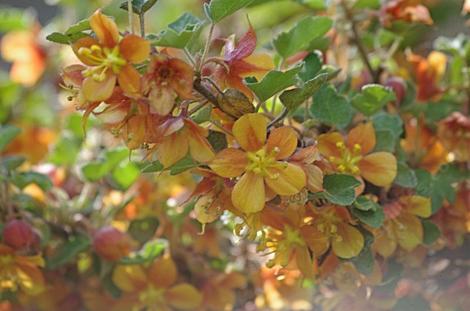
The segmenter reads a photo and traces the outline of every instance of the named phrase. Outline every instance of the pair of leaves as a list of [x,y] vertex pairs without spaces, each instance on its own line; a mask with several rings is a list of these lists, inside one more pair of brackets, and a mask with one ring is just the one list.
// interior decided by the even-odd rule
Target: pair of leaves
[[322,193],[326,199],[328,199],[331,203],[346,206],[350,205],[354,202],[355,198],[355,188],[360,186],[360,182],[352,176],[343,174],[333,174],[324,176],[323,184],[324,190]]
[[372,201],[368,198],[364,196],[359,196],[351,209],[352,214],[356,217],[362,222],[374,228],[378,228],[382,225],[385,218],[384,212],[382,207],[377,203]]
[[70,44],[76,41],[81,38],[88,36],[84,31],[91,30],[90,25],[88,20],[83,20],[69,27],[64,33],[56,32],[50,34],[45,38],[49,41],[61,44]]
[[379,111],[388,103],[396,99],[395,93],[391,89],[378,84],[370,84],[363,86],[360,93],[355,95],[352,100],[352,104],[356,109],[362,113],[367,116],[371,116]]

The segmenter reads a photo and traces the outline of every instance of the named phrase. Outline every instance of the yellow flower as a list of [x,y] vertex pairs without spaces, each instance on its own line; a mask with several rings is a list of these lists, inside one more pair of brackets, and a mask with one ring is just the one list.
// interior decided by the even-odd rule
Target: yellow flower
[[209,166],[219,175],[226,178],[233,178],[241,176],[237,182],[232,192],[232,201],[235,207],[245,213],[256,213],[264,208],[267,191],[271,190],[278,195],[294,195],[306,186],[306,176],[304,172],[299,166],[283,161],[293,154],[297,145],[297,136],[293,129],[286,127],[277,128],[272,131],[266,141],[268,119],[261,114],[251,113],[243,116],[234,123],[232,132],[237,142],[243,150],[232,148],[225,149],[218,153]]
[[416,248],[423,240],[423,227],[419,217],[429,217],[431,214],[431,202],[429,198],[414,195],[412,196],[403,196],[397,201],[384,206],[384,211],[387,218],[384,223],[383,227],[375,232],[375,238],[373,246],[376,251],[381,255],[385,257],[391,256],[399,246],[409,252]]
[[15,254],[14,250],[6,245],[0,244],[0,291],[10,291],[15,292],[20,290],[28,294],[34,295],[39,293],[44,289],[45,283],[40,267],[44,267],[44,259],[40,256],[22,256]]
[[397,170],[397,162],[395,156],[388,152],[371,152],[376,144],[376,138],[374,129],[372,123],[368,123],[360,124],[350,131],[346,141],[340,133],[336,132],[320,135],[318,139],[318,146],[320,151],[328,160],[333,166],[336,171],[357,176],[361,176],[376,186],[388,186],[392,183],[396,176]]
[[117,286],[126,294],[133,298],[134,303],[132,311],[145,309],[149,311],[169,311],[173,308],[184,310],[195,310],[202,303],[202,297],[198,290],[188,283],[180,283],[175,285],[177,278],[177,271],[176,266],[172,259],[168,257],[164,257],[156,260],[147,268],[137,265],[120,265],[114,270],[112,279]]

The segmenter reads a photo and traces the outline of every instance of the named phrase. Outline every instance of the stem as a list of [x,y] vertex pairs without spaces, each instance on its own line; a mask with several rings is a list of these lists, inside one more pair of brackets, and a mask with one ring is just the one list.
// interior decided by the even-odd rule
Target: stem
[[145,13],[140,13],[139,16],[140,27],[141,37],[144,38],[145,38],[145,19],[144,17]]
[[210,27],[210,28],[208,36],[204,50],[197,71],[200,72],[201,70],[208,52],[212,38],[213,33],[215,26],[215,25],[213,22]]
[[341,0],[341,5],[343,6],[347,20],[350,22],[353,36],[353,40],[357,48],[358,48],[359,54],[370,75],[372,78],[374,83],[379,83],[379,71],[375,71],[372,66],[369,60],[367,52],[360,38],[360,35],[357,26],[357,24],[351,11],[344,0]]
[[132,34],[134,34],[134,26],[133,13],[132,0],[127,0],[128,8],[128,20],[130,28],[131,35]]
[[188,59],[191,64],[195,67],[196,67],[196,63],[194,59],[186,47],[183,50],[185,54],[185,55]]
[[275,125],[287,116],[288,112],[288,109],[286,108],[284,108],[280,115],[279,115],[273,120],[268,124],[268,129],[273,126]]

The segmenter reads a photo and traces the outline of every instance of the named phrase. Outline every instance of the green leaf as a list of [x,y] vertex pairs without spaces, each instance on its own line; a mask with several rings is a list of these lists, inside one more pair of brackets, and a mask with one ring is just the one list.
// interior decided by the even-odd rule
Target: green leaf
[[303,87],[284,91],[279,97],[279,98],[282,103],[289,111],[293,111],[303,103],[309,98],[317,91],[321,88],[322,85],[328,81],[329,77],[329,73],[322,73],[317,76],[311,80],[307,81]]
[[205,11],[213,23],[216,23],[220,21],[224,18],[231,15],[235,12],[251,4],[255,0],[211,0],[210,4],[205,4]]
[[7,125],[0,128],[0,151],[3,151],[6,147],[21,131],[21,129],[11,125]]
[[362,87],[361,92],[355,96],[352,100],[352,104],[358,111],[362,112],[365,116],[370,116],[376,113],[382,109],[387,103],[396,99],[395,93],[390,89],[378,84],[369,84]]
[[141,243],[145,243],[153,237],[160,223],[159,222],[158,218],[154,217],[145,217],[147,218],[136,219],[132,220],[128,228],[128,232],[132,238]]
[[226,135],[222,133],[217,131],[209,130],[209,134],[207,138],[208,141],[216,152],[218,152],[226,148],[227,148],[227,142]]
[[287,32],[283,32],[274,39],[273,44],[279,55],[285,59],[300,51],[305,50],[308,48],[311,42],[322,37],[331,29],[333,22],[330,18],[322,16],[316,17],[308,17],[302,20]]
[[59,165],[63,165],[70,166],[74,164],[80,151],[81,142],[80,141],[69,136],[62,136],[56,144],[53,149],[49,156],[49,161],[54,164]]
[[65,44],[67,45],[72,43],[78,40],[79,39],[87,36],[87,34],[80,32],[69,34],[65,34],[58,32],[54,32],[45,37],[47,40],[53,42],[61,44]]
[[322,68],[323,62],[321,52],[317,51],[314,51],[304,58],[303,65],[301,70],[298,75],[301,80],[305,82],[312,79],[319,73]]
[[91,29],[91,27],[88,19],[87,19],[79,21],[75,24],[71,25],[65,32],[65,35],[69,35],[69,36]]
[[345,206],[353,203],[355,199],[355,188],[359,186],[360,182],[355,178],[353,176],[340,174],[333,174],[331,175],[326,175],[323,180],[324,194],[327,199],[332,203]]
[[365,240],[363,249],[361,251],[358,256],[351,258],[351,261],[359,272],[368,275],[373,272],[374,264],[374,257],[372,252],[370,248],[374,240],[373,235],[366,230],[360,230],[363,235]]
[[461,169],[457,166],[452,164],[448,164],[441,167],[439,171],[434,176],[425,170],[419,169],[415,171],[418,181],[416,189],[418,195],[426,196],[431,198],[432,206],[432,212],[435,213],[440,209],[445,201],[452,203],[455,201],[456,195],[456,190],[453,184],[469,178],[468,171]]
[[162,31],[157,35],[149,35],[148,37],[151,41],[153,45],[160,46],[174,47],[181,49],[185,48],[194,37],[200,32],[203,22],[199,19],[189,13],[185,13],[172,23],[168,25],[168,28]]
[[0,33],[27,29],[30,27],[33,17],[28,10],[23,9],[19,9],[7,7],[0,7]]
[[69,238],[66,242],[56,249],[55,253],[50,257],[46,259],[46,267],[49,269],[55,269],[67,263],[72,261],[78,254],[85,251],[90,247],[91,243],[90,238],[84,235],[77,235]]
[[197,167],[198,164],[188,155],[173,165],[170,169],[170,175],[177,175],[192,168]]
[[375,151],[383,151],[394,152],[401,136],[403,132],[403,122],[399,116],[390,114],[383,112],[381,112],[376,114],[372,117],[372,121],[374,126],[376,137],[376,142]]
[[34,172],[20,172],[22,173],[17,173],[13,175],[11,179],[12,183],[21,189],[25,188],[28,185],[33,183],[40,187],[43,191],[46,191],[52,188],[52,183],[48,176],[40,173]]
[[26,160],[27,159],[23,156],[13,155],[12,156],[8,156],[0,157],[0,162],[3,167],[10,171],[14,170],[23,164]]
[[269,72],[261,81],[252,83],[247,83],[247,85],[256,95],[259,100],[263,102],[270,98],[279,92],[295,84],[296,82],[296,76],[300,71],[302,67],[299,65],[285,72],[274,70]]
[[164,167],[159,161],[155,161],[151,162],[144,162],[139,164],[140,169],[142,173],[152,173],[161,171],[165,168]]
[[[132,0],[132,11],[136,14],[142,14],[146,12],[152,8],[157,2],[159,0]],[[128,9],[128,3],[129,2],[125,1],[121,3],[120,8],[127,11]]]
[[161,254],[162,254],[164,250],[168,247],[168,241],[161,239],[156,239],[148,242],[138,251],[127,257],[125,257],[119,260],[119,264],[126,264],[130,265],[143,264],[151,262]]
[[105,176],[109,173],[122,161],[128,157],[128,150],[124,149],[117,149],[115,150],[107,151],[104,156],[104,159],[97,161],[91,162],[87,164],[82,167],[82,172],[85,178],[89,181],[93,182],[97,181]]
[[313,97],[313,103],[310,107],[311,114],[320,121],[329,125],[335,126],[339,128],[344,128],[350,123],[353,114],[353,110],[345,96],[340,95],[332,85],[325,85],[318,90]]
[[297,2],[306,6],[307,6],[312,9],[317,10],[323,10],[327,8],[326,1],[327,0],[296,0],[296,2]]
[[408,188],[414,188],[417,186],[418,182],[415,172],[404,162],[400,160],[397,164],[397,175],[394,181],[394,183],[400,186]]
[[[382,207],[378,204],[370,200],[361,197],[359,197],[363,199],[356,201],[356,202],[351,210],[352,214],[356,217],[363,223],[368,225],[374,228],[379,228],[383,224],[385,217]],[[364,201],[367,200],[368,202]]]
[[198,111],[192,116],[192,120],[197,123],[199,124],[201,123],[208,122],[211,118],[212,107],[211,105],[207,105],[207,106],[203,108]]
[[115,181],[122,190],[127,190],[137,179],[140,175],[140,171],[136,164],[130,162],[125,163],[121,163],[113,170],[112,175],[113,180]]
[[354,3],[353,8],[356,9],[379,9],[381,4],[380,1],[381,0],[358,0]]
[[426,220],[422,220],[423,230],[423,243],[426,245],[430,245],[432,244],[440,237],[441,233],[440,229],[432,222],[430,220],[424,219]]

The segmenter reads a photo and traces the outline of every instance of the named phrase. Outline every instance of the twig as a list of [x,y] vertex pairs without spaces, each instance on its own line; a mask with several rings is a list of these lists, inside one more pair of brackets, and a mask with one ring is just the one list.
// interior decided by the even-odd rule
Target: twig
[[210,44],[212,39],[213,32],[215,27],[215,25],[213,22],[210,27],[209,33],[208,36],[203,52],[198,68],[198,72],[200,72],[204,63],[205,59],[210,48]]
[[128,0],[127,2],[128,6],[128,18],[130,29],[131,34],[134,34],[134,28],[133,13],[132,0]]
[[145,13],[140,13],[139,16],[140,27],[141,37],[144,38],[145,38],[145,21],[144,17]]
[[273,120],[268,124],[268,129],[276,124],[282,120],[286,117],[288,113],[288,109],[286,108],[284,108],[280,115],[279,115]]
[[344,9],[346,17],[351,24],[351,28],[353,35],[353,40],[358,49],[361,58],[368,71],[372,78],[375,84],[379,82],[379,71],[375,71],[372,66],[369,60],[367,52],[360,38],[360,35],[357,26],[357,24],[351,11],[344,0],[341,0],[341,4]]

